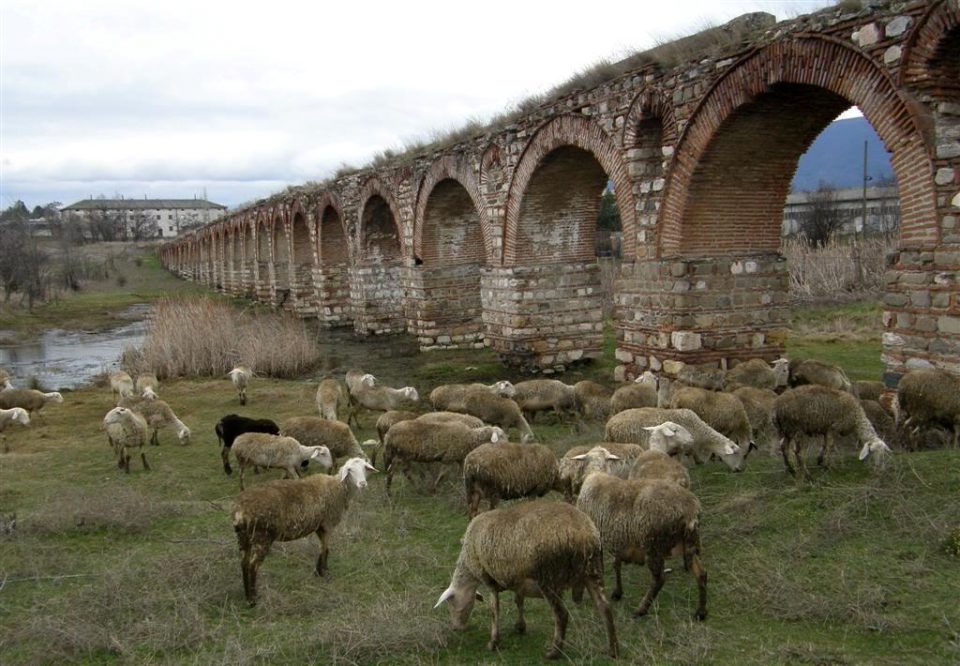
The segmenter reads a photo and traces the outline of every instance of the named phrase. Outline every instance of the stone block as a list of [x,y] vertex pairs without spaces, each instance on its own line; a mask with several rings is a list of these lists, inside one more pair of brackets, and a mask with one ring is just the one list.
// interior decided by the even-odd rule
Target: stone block
[[679,351],[693,351],[702,348],[702,339],[699,333],[688,331],[675,331],[671,333],[671,345]]
[[891,65],[895,64],[900,61],[902,54],[902,49],[898,44],[890,47],[884,52],[883,58],[885,65]]
[[627,350],[617,348],[615,352],[615,359],[624,363],[633,363],[634,359],[634,354]]
[[945,315],[938,318],[937,327],[940,332],[953,335],[960,335],[960,317],[950,316]]
[[662,368],[664,373],[674,377],[678,376],[682,369],[686,365],[684,362],[670,359],[663,361]]
[[886,26],[885,33],[888,38],[897,37],[905,33],[913,21],[909,16],[899,16],[890,21]]
[[626,381],[627,373],[627,367],[624,365],[619,365],[614,368],[613,374],[613,378],[615,382],[620,383]]
[[858,30],[852,33],[851,37],[852,41],[862,47],[874,44],[880,40],[881,36],[880,30],[876,23],[869,23]]
[[935,183],[938,185],[948,185],[953,183],[955,178],[955,173],[953,168],[947,167],[937,169],[935,176]]

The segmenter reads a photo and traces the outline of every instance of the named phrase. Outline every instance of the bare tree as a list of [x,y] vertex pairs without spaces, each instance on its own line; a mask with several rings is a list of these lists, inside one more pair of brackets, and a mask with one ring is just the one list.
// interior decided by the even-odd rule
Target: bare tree
[[12,295],[18,292],[27,299],[30,309],[36,302],[45,299],[49,281],[46,268],[48,257],[39,247],[30,234],[29,227],[25,219],[15,219],[6,223],[0,231],[0,281],[3,285],[5,302],[9,302]]
[[801,212],[798,218],[799,229],[811,247],[823,247],[830,238],[843,225],[844,217],[837,203],[835,188],[822,182],[816,191],[809,193],[807,209]]
[[129,229],[131,239],[137,241],[156,238],[159,230],[159,226],[155,217],[149,213],[141,210],[134,212],[130,220]]

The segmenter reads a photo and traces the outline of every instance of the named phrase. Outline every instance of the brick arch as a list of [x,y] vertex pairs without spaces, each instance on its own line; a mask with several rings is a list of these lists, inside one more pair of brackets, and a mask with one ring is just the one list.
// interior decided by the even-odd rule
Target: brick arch
[[709,256],[753,252],[778,252],[783,205],[800,156],[833,118],[851,105],[858,105],[892,154],[891,162],[898,181],[902,211],[901,242],[915,245],[936,243],[938,235],[929,151],[907,101],[885,70],[860,52],[833,38],[801,36],[780,41],[746,56],[715,83],[701,101],[682,134],[666,188],[660,218],[659,255]]
[[625,119],[622,143],[624,148],[628,150],[637,147],[638,142],[642,139],[642,134],[639,130],[644,123],[650,120],[658,120],[662,127],[662,141],[664,145],[675,145],[677,141],[677,125],[673,107],[658,91],[646,90],[636,96],[630,106]]
[[[401,227],[396,202],[392,192],[378,178],[370,178],[361,189],[359,200],[360,204],[358,211],[357,260],[361,265],[368,260],[367,236],[368,232],[367,226],[369,222],[374,222],[378,226],[377,233],[384,237],[376,239],[376,245],[390,261],[399,261],[403,259],[406,253],[403,241],[403,231]],[[387,229],[389,225],[382,217],[386,212],[390,214],[397,247],[396,256],[393,255]],[[371,209],[371,205],[381,206],[376,201],[377,197],[383,201],[384,206],[375,211]],[[367,216],[372,219],[366,220]]]
[[954,101],[960,97],[960,82],[956,73],[960,70],[960,8],[951,8],[951,3],[942,0],[931,5],[911,32],[904,48],[903,66],[900,71],[900,84],[914,88],[937,99]]
[[262,210],[257,212],[254,224],[255,229],[256,247],[255,257],[258,262],[263,263],[269,262],[272,258],[271,245],[271,241],[273,234],[273,216],[267,211]]
[[[618,147],[597,123],[579,116],[563,115],[549,121],[540,127],[525,147],[511,178],[507,198],[504,234],[504,265],[515,265],[518,258],[518,239],[522,206],[529,187],[544,158],[558,149],[574,148],[590,154],[603,170],[608,178],[613,181],[624,234],[624,255],[631,258],[635,256],[635,208],[627,172]],[[599,191],[596,202],[599,207]]]
[[299,267],[308,266],[312,267],[315,255],[313,241],[314,231],[310,229],[310,223],[307,213],[307,208],[302,201],[298,200],[291,206],[289,214],[292,249],[292,261]]
[[[316,227],[317,255],[321,267],[327,266],[327,258],[337,257],[337,264],[349,264],[354,254],[350,231],[340,198],[336,193],[327,190],[314,202],[314,208],[316,212]],[[325,246],[327,237],[331,237],[335,240],[330,252]]]
[[[450,186],[445,181],[456,183],[466,198],[465,202],[461,199],[456,215],[462,219],[467,217],[466,224],[475,225],[482,245],[481,252],[470,251],[471,259],[468,263],[476,263],[472,259],[479,258],[480,263],[492,255],[492,230],[486,217],[478,182],[472,169],[466,161],[452,156],[445,156],[433,164],[424,177],[418,190],[414,219],[414,234],[413,245],[414,255],[426,261],[424,254],[424,228],[427,223],[428,207],[438,186],[444,188]],[[464,236],[471,237],[473,230],[467,229]]]

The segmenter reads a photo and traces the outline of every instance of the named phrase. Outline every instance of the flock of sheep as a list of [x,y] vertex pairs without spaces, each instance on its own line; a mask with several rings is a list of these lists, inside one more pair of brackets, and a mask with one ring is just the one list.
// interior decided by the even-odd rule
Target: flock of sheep
[[[818,442],[818,464],[825,464],[843,441],[855,440],[860,459],[882,460],[890,450],[884,440],[901,436],[910,449],[931,430],[950,429],[954,447],[960,432],[960,380],[941,370],[921,369],[905,375],[891,400],[879,382],[851,382],[840,368],[816,361],[766,363],[756,358],[724,371],[685,368],[673,382],[648,372],[635,381],[615,389],[588,380],[569,385],[554,379],[437,386],[427,397],[433,411],[424,411],[415,387],[390,388],[368,373],[348,371],[344,384],[333,378],[321,380],[316,395],[318,416],[297,416],[280,423],[230,414],[215,424],[224,472],[231,475],[230,451],[239,468],[240,491],[232,512],[246,597],[251,606],[257,601],[257,573],[272,544],[316,534],[321,542],[315,572],[322,577],[328,572],[328,538],[380,459],[389,493],[395,473],[436,486],[452,464],[460,468],[470,520],[450,584],[436,603],[448,605],[454,627],[465,626],[482,585],[489,591],[492,622],[489,648],[499,640],[499,592],[514,592],[519,613],[516,629],[524,632],[523,599],[540,596],[550,604],[556,625],[547,658],[560,657],[568,616],[561,595],[569,587],[578,601],[585,587],[604,621],[612,657],[619,651],[613,617],[603,590],[601,552],[611,559],[615,577],[612,599],[622,598],[621,564],[647,564],[653,581],[633,615],[644,616],[664,584],[665,560],[677,555],[699,584],[698,620],[706,618],[707,582],[700,536],[701,503],[691,491],[687,465],[716,459],[733,471],[743,470],[752,449],[780,450],[789,473],[808,477],[803,447]],[[102,420],[119,467],[129,472],[130,457],[137,452],[147,470],[146,441],[156,444],[158,429],[171,428],[182,444],[189,444],[191,432],[159,396],[157,377],[116,372],[109,379],[118,404]],[[577,424],[583,419],[605,419],[605,441],[571,448],[559,460],[552,449],[538,442],[529,422],[546,410]],[[62,396],[13,388],[0,370],[0,433],[9,422],[24,424],[48,402],[62,402]],[[348,424],[365,411],[377,412],[377,439],[359,443]],[[245,488],[245,476],[250,467],[283,469],[285,478]],[[244,405],[253,373],[242,365],[228,373]],[[301,475],[311,461],[328,471],[341,462],[336,474]],[[537,499],[554,490],[564,494],[566,503]],[[498,510],[500,500],[527,499]],[[508,441],[512,429],[519,433],[519,442]]]

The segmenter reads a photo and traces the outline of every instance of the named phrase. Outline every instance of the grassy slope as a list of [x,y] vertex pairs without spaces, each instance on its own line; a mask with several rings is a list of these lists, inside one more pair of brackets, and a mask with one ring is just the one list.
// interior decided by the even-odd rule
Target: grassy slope
[[[17,531],[0,537],[0,652],[5,663],[75,660],[89,663],[118,660],[201,663],[314,662],[464,663],[489,660],[523,664],[541,658],[552,624],[542,601],[528,603],[528,637],[510,631],[515,612],[508,596],[503,605],[504,646],[496,656],[485,652],[489,613],[479,604],[465,634],[449,631],[446,612],[431,606],[450,578],[465,523],[461,489],[452,483],[430,498],[400,480],[394,501],[388,501],[377,476],[337,530],[331,558],[332,580],[313,577],[314,540],[277,544],[262,569],[260,607],[250,610],[243,601],[234,540],[227,512],[238,482],[221,474],[212,423],[228,411],[279,418],[312,412],[313,388],[305,382],[258,380],[243,411],[226,381],[183,381],[163,386],[163,393],[196,434],[190,447],[179,447],[169,432],[147,453],[155,471],[124,475],[115,469],[98,424],[111,402],[107,389],[72,392],[37,427],[7,431],[11,452],[0,456],[0,517],[17,512]],[[746,472],[735,476],[713,465],[693,469],[695,489],[705,509],[704,541],[710,573],[710,616],[705,624],[691,622],[697,588],[676,563],[652,615],[639,621],[629,617],[649,579],[645,569],[625,567],[625,598],[615,608],[626,664],[652,659],[658,663],[945,663],[960,660],[960,580],[958,560],[947,555],[942,544],[960,516],[955,450],[901,455],[880,475],[855,460],[851,450],[811,487],[794,485],[775,457],[755,456]],[[603,651],[603,632],[591,607],[575,607],[568,635],[569,659],[586,662]],[[601,437],[599,423],[578,434],[546,421],[533,427],[558,451]],[[366,418],[361,436],[372,436],[373,418]]]

